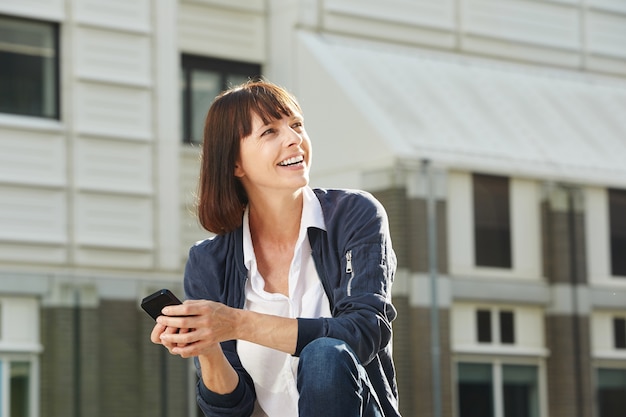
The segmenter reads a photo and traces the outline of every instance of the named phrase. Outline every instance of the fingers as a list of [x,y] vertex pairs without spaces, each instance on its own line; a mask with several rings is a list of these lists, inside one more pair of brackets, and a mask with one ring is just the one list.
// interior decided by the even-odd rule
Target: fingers
[[163,315],[157,317],[157,324],[151,336],[153,342],[163,344],[171,353],[185,357],[197,356],[218,346],[220,342],[233,339],[233,326],[230,319],[231,309],[220,303],[204,300],[187,300],[183,304],[165,307],[162,311]]
[[151,342],[157,344],[161,344],[161,339],[160,337],[162,333],[166,330],[166,326],[165,326],[161,324],[157,323],[154,327],[151,333],[150,338]]

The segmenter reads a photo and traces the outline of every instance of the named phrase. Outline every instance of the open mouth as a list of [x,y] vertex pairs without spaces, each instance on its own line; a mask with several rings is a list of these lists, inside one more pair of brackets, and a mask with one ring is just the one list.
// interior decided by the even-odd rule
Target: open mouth
[[294,156],[296,157],[292,157],[280,162],[278,165],[281,166],[291,166],[299,164],[303,162],[303,156]]

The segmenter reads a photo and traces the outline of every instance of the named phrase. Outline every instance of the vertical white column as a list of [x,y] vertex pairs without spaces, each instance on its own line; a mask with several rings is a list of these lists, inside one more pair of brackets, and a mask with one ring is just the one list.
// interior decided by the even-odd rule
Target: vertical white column
[[178,4],[177,0],[161,0],[153,2],[154,30],[153,53],[154,73],[155,120],[154,177],[156,182],[155,215],[156,244],[155,249],[155,268],[163,270],[177,270],[180,265],[180,211],[179,197],[180,193],[179,176],[180,135],[179,131],[179,65],[180,59],[177,42],[177,18]]

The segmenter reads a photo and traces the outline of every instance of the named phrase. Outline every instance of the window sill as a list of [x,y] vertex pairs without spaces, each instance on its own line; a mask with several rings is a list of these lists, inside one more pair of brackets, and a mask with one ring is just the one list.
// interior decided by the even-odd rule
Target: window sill
[[622,361],[626,359],[626,350],[598,350],[593,353],[593,358],[597,360],[603,360],[601,359],[612,360],[622,360]]
[[0,127],[24,130],[33,130],[57,133],[63,131],[64,127],[62,121],[30,116],[23,116],[0,113]]
[[537,347],[510,346],[508,345],[497,345],[493,344],[479,345],[468,344],[466,345],[457,345],[451,350],[456,354],[469,354],[474,355],[519,356],[542,357],[547,357],[549,354],[549,350],[545,348]]

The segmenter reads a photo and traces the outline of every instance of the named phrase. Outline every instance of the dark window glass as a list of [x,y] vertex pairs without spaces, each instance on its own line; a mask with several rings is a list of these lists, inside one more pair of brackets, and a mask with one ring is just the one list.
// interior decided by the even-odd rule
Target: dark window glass
[[458,363],[458,403],[459,417],[494,417],[494,410],[492,370],[491,364]]
[[501,343],[506,344],[515,344],[514,312],[508,311],[501,311],[499,314],[500,335],[500,339]]
[[503,365],[502,370],[503,387],[504,417],[538,417],[539,413],[539,400],[537,366],[517,365]]
[[180,85],[181,95],[181,125],[183,142],[188,143],[201,144],[203,139],[204,121],[208,110],[214,98],[220,93],[228,88],[250,80],[260,79],[261,75],[261,69],[260,65],[188,55],[182,55],[181,81]]
[[56,24],[37,21],[0,16],[0,112],[12,114],[50,118],[58,118],[59,112],[58,81],[58,28]]
[[488,343],[492,342],[491,317],[491,310],[477,310],[476,316],[477,322],[477,328],[478,342],[484,343]]
[[29,409],[30,403],[29,393],[30,379],[30,369],[31,367],[29,362],[11,362],[10,371],[10,417],[26,417],[30,415]]
[[620,349],[626,349],[626,319],[622,318],[614,318],[613,320],[614,340],[614,344],[615,348]]
[[611,272],[613,276],[619,276],[626,277],[626,190],[621,190],[611,189],[609,192],[609,214],[610,230]]
[[510,215],[509,200],[509,178],[480,174],[473,174],[473,193],[475,260],[476,266],[507,268],[512,268]]
[[626,409],[626,369],[598,369],[598,393],[597,397],[598,405],[598,417],[623,417]]

